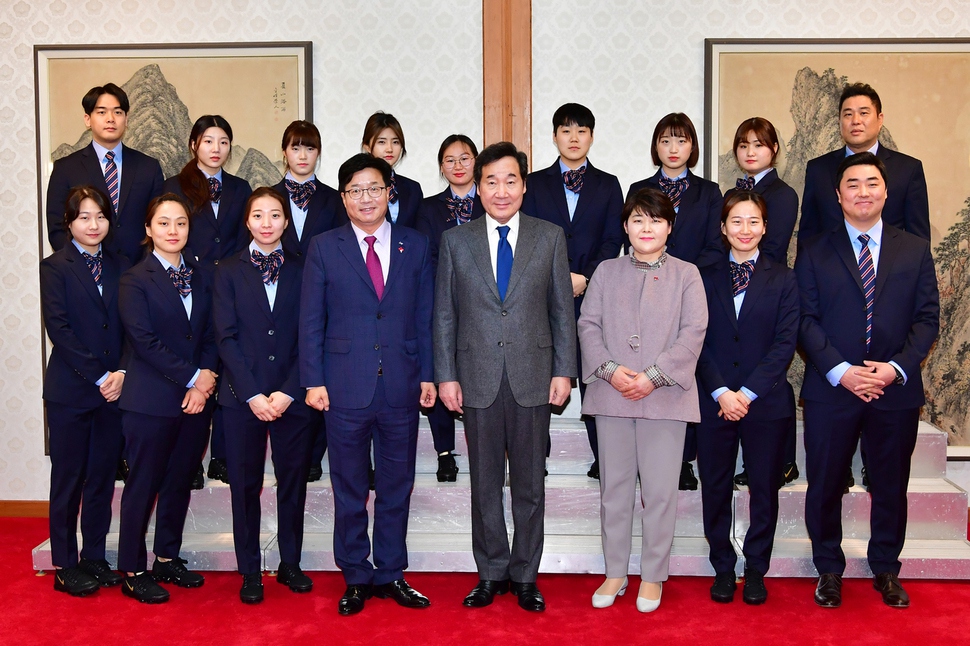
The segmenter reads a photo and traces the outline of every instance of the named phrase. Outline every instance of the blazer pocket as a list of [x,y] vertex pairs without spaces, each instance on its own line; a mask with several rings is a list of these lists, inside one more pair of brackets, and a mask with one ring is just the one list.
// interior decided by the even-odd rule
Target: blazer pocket
[[342,354],[351,352],[351,339],[326,338],[324,346],[324,351],[328,353],[338,353]]
[[407,354],[417,354],[418,348],[418,343],[417,339],[405,339],[405,350]]
[[546,334],[544,335],[538,335],[537,339],[537,343],[538,347],[542,348],[553,347],[553,338],[551,334]]

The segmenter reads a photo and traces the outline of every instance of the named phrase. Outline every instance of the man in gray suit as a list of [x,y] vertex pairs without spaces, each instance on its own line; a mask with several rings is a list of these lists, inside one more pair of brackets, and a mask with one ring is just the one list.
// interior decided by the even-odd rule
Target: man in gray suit
[[[527,156],[506,141],[486,147],[477,158],[473,175],[487,216],[444,232],[440,246],[435,298],[434,336],[435,370],[442,400],[449,409],[463,414],[471,478],[473,551],[481,580],[463,602],[466,607],[482,607],[511,589],[522,609],[544,611],[545,602],[535,583],[543,547],[544,475],[551,406],[564,404],[570,392],[570,378],[577,376],[575,317],[565,238],[561,227],[520,213],[527,171]],[[506,453],[509,467],[514,534],[510,551],[502,499]]]

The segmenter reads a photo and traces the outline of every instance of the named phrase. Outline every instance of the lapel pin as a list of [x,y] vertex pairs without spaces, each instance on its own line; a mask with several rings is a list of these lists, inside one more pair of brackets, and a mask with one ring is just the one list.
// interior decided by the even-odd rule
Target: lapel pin
[[403,253],[404,251],[404,246],[402,242],[399,242],[398,245],[398,249],[399,253]]

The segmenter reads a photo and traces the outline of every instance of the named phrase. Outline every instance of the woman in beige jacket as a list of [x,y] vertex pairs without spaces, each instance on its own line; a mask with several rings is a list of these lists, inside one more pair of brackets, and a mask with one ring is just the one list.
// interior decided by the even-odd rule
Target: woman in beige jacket
[[704,340],[708,317],[704,287],[696,266],[665,254],[665,244],[674,224],[675,212],[669,199],[657,189],[647,188],[630,195],[623,208],[623,221],[631,246],[630,255],[603,262],[591,278],[578,324],[583,361],[582,376],[588,386],[582,409],[583,414],[594,415],[600,432],[601,506],[602,536],[607,578],[593,596],[593,607],[607,607],[627,589],[635,496],[638,473],[641,485],[643,540],[641,556],[641,582],[636,608],[647,613],[659,608],[663,581],[667,579],[677,508],[677,490],[686,424],[700,421],[695,366]]

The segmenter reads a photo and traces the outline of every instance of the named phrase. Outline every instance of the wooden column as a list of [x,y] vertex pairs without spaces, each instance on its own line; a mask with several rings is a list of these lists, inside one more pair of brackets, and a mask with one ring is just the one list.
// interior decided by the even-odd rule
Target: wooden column
[[532,71],[531,44],[531,0],[483,0],[483,45],[484,145],[506,140],[515,143],[518,148],[528,154],[531,163]]

